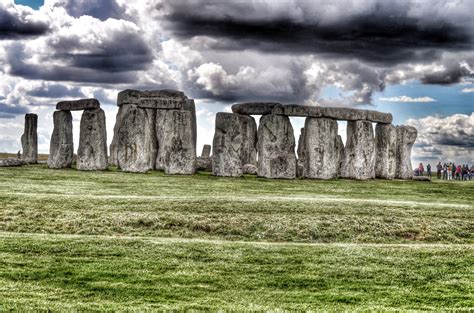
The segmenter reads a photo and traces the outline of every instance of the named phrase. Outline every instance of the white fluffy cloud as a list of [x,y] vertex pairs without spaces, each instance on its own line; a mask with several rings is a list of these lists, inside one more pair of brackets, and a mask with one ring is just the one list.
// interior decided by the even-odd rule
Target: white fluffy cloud
[[474,92],[474,87],[472,88],[463,88],[462,91],[464,93],[470,93]]
[[430,97],[425,96],[423,97],[418,97],[414,98],[407,96],[394,96],[396,97],[383,98],[385,97],[379,98],[379,100],[389,102],[434,102],[438,100],[436,100]]

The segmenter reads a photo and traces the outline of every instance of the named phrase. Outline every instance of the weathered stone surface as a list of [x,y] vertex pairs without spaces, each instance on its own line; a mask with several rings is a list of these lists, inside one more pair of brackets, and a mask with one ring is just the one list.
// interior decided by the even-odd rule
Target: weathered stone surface
[[258,170],[256,166],[252,164],[244,164],[242,168],[243,174],[251,174],[256,175]]
[[322,117],[324,113],[323,107],[317,106],[307,106],[295,104],[288,104],[286,105],[281,105],[275,106],[272,112],[273,114],[289,116],[310,117]]
[[205,144],[203,147],[201,155],[201,157],[210,157],[211,153],[211,145]]
[[356,109],[351,108],[335,107],[307,106],[295,104],[290,104],[288,105],[276,105],[273,109],[273,114],[289,116],[310,117],[324,117],[339,120],[355,121],[356,120],[366,120],[381,123],[391,123],[392,119],[392,115],[389,113],[384,113],[376,111]]
[[338,176],[341,176],[341,171],[345,156],[345,149],[343,141],[341,136],[339,135],[338,134],[336,142],[336,146],[338,157]]
[[397,138],[397,151],[396,172],[395,177],[402,179],[413,179],[413,170],[411,162],[411,152],[413,145],[416,140],[417,136],[417,132],[416,128],[409,126],[402,125],[404,126],[396,126]]
[[6,159],[0,159],[0,167],[15,167],[25,165],[28,163],[22,159],[8,158]]
[[297,154],[298,160],[303,160],[304,158],[304,151],[305,133],[305,129],[304,127],[300,129],[300,133],[298,141]]
[[120,106],[116,115],[116,119],[114,127],[114,131],[112,141],[109,148],[109,156],[108,161],[109,165],[116,166],[118,166],[117,158],[118,150],[118,142],[119,138],[118,137],[118,133],[121,123],[122,110],[122,106]]
[[32,163],[37,163],[38,151],[37,125],[38,116],[35,114],[25,114],[25,121],[24,132],[21,138],[22,147],[23,153],[22,157],[25,162]]
[[193,117],[191,112],[182,110],[158,110],[156,120],[156,131],[159,148],[159,164],[164,169],[167,174],[194,174],[196,170],[196,150],[194,138]]
[[254,157],[255,152],[248,151],[250,145],[255,147],[255,141],[250,144],[249,134],[256,121],[252,117],[238,114],[220,112],[216,114],[215,131],[213,142],[213,162],[212,166],[213,174],[217,176],[241,176],[243,173],[243,165],[251,163],[244,161]]
[[257,165],[257,127],[255,119],[252,117],[248,118],[241,118],[241,131],[243,136],[242,140],[241,155],[242,165],[248,164]]
[[98,100],[96,99],[82,99],[78,100],[62,101],[58,103],[57,102],[56,109],[59,110],[64,110],[69,111],[76,110],[95,109],[100,108],[100,104]]
[[368,121],[349,121],[347,124],[347,141],[345,149],[345,156],[341,171],[341,176],[347,178],[359,179],[361,180],[370,179],[375,177],[375,143],[372,123]]
[[192,123],[193,138],[194,148],[197,152],[196,148],[197,138],[197,126],[196,113],[195,104],[193,99],[187,99],[182,109],[190,112],[191,113]]
[[431,178],[427,176],[413,176],[413,180],[420,181],[431,182]]
[[296,177],[296,167],[295,142],[294,134],[292,126],[288,117],[280,115],[270,114],[261,117],[258,129],[258,176],[269,178],[275,178],[292,179]]
[[240,103],[232,105],[232,112],[244,115],[262,115],[271,114],[273,110],[276,106],[281,106],[281,104],[280,103],[268,102],[250,102],[248,103]]
[[397,147],[397,132],[395,127],[391,124],[383,124],[377,123],[375,131],[375,145],[376,153],[375,162],[375,174],[376,178],[391,179],[395,178],[396,171]]
[[161,97],[163,98],[142,98],[138,100],[138,106],[142,108],[160,109],[177,110],[182,109],[185,105],[186,104],[186,100],[185,99],[173,98],[165,98]]
[[157,143],[155,129],[156,110],[139,108],[137,105],[123,105],[120,120],[120,124],[117,131],[117,164],[123,171],[130,172],[145,172],[154,168],[157,151]]
[[79,145],[77,155],[77,170],[104,170],[108,168],[107,153],[106,117],[103,109],[96,109],[90,110],[88,109],[83,112],[80,125],[80,134]]
[[205,157],[201,156],[197,158],[196,164],[197,170],[206,171],[212,171],[212,158],[210,157]]
[[[174,90],[146,90],[144,91],[128,89],[122,91],[118,93],[117,102],[118,106],[121,106],[123,104],[134,104],[141,105],[146,107],[149,105],[153,106],[154,105],[164,105],[167,109],[169,105],[173,106],[175,104],[170,104],[169,101],[170,99],[172,103],[187,99],[187,98],[183,92]],[[171,109],[176,109],[176,107],[169,107]],[[144,100],[148,98],[150,99],[150,101]],[[162,108],[160,107],[152,107],[155,108]]]
[[51,137],[48,161],[48,167],[56,169],[71,167],[74,151],[73,139],[72,124],[72,115],[70,111],[56,111],[53,115],[54,129]]
[[339,153],[337,139],[338,124],[336,120],[327,118],[314,118],[310,117],[306,119],[304,130],[305,128],[304,144],[305,148],[305,152],[303,174],[305,178],[328,179],[336,178],[338,176],[339,164]]

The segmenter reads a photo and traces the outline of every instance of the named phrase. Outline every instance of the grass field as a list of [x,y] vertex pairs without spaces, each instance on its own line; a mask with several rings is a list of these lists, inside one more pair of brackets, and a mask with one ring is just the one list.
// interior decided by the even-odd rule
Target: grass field
[[0,310],[20,309],[86,310],[93,309],[127,310],[160,309],[271,309],[384,310],[410,309],[431,310],[474,310],[474,181],[424,182],[401,181],[301,180],[268,180],[248,176],[241,178],[217,178],[205,173],[192,176],[167,176],[160,172],[141,174],[122,173],[113,169],[103,172],[81,172],[74,170],[49,170],[44,164],[17,168],[0,168]]

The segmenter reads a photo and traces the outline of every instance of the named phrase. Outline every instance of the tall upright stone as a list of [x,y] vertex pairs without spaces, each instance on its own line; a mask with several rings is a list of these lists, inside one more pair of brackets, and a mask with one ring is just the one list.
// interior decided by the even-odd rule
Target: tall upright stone
[[416,140],[417,136],[417,132],[416,128],[409,126],[402,125],[404,126],[397,126],[396,129],[397,137],[396,172],[395,177],[402,179],[413,179],[413,170],[411,162],[411,152],[413,145]]
[[295,141],[293,128],[288,117],[281,115],[269,114],[261,117],[258,129],[258,139],[257,143],[258,149],[258,176],[269,178],[275,178],[292,179],[296,177],[296,168]]
[[299,158],[297,159],[302,161],[304,158],[304,152],[305,134],[305,129],[304,127],[300,129],[300,133],[298,141],[297,152],[297,156]]
[[216,116],[215,131],[213,142],[213,155],[212,170],[214,175],[219,176],[241,176],[243,173],[243,165],[252,164],[255,153],[255,137],[254,132],[256,123],[253,117],[232,113],[219,112]]
[[72,165],[74,150],[73,140],[72,123],[72,116],[70,111],[55,111],[53,117],[54,129],[51,138],[49,155],[47,163],[49,168],[59,169],[62,168],[68,168]]
[[38,151],[37,125],[38,116],[35,114],[26,114],[25,117],[24,133],[21,137],[22,148],[23,152],[23,160],[28,163],[37,163]]
[[81,117],[79,145],[77,155],[77,170],[104,170],[108,168],[107,150],[106,120],[104,110],[100,109],[85,109]]
[[193,124],[193,116],[191,112],[182,110],[168,110],[161,112],[163,125],[157,126],[157,136],[159,144],[159,150],[163,157],[163,165],[164,169],[167,174],[186,174],[190,175],[196,173],[196,153]]
[[338,125],[336,120],[325,118],[306,118],[304,130],[305,128],[305,153],[303,173],[304,177],[308,178],[325,179],[332,179],[338,177],[339,159],[339,153],[337,143],[337,139]]
[[123,106],[120,106],[116,115],[116,121],[114,127],[114,131],[112,141],[109,148],[109,156],[108,161],[109,165],[118,166],[117,156],[118,154],[118,142],[119,138],[118,132],[121,125],[121,121],[122,111]]
[[395,178],[396,173],[397,147],[397,131],[395,127],[391,124],[385,124],[377,123],[375,131],[375,147],[376,151],[375,166],[375,174],[376,178],[391,179]]
[[118,136],[117,145],[117,164],[123,171],[130,172],[146,172],[149,170],[154,169],[157,151],[157,143],[155,129],[156,110],[152,109],[139,108],[136,104],[123,104],[120,120],[120,125],[117,132]]
[[336,146],[338,157],[338,176],[341,176],[341,171],[345,156],[345,149],[343,141],[341,136],[339,134],[337,137]]
[[347,126],[347,141],[345,149],[345,156],[341,171],[341,177],[350,178],[362,180],[374,178],[375,176],[375,145],[374,134],[372,124],[370,121],[348,121]]

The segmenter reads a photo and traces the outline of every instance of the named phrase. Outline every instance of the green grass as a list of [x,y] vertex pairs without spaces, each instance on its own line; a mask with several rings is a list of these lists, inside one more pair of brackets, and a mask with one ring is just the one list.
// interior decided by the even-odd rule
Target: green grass
[[410,309],[430,310],[447,309],[474,309],[473,291],[474,231],[474,181],[435,181],[431,183],[410,181],[292,180],[268,180],[247,176],[243,178],[217,178],[205,173],[192,176],[167,176],[160,172],[141,174],[122,173],[113,169],[103,172],[81,172],[74,170],[48,170],[44,164],[17,168],[0,168],[0,309],[120,310],[156,308],[173,309],[276,309],[381,310]]

